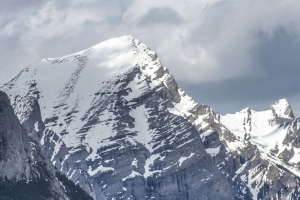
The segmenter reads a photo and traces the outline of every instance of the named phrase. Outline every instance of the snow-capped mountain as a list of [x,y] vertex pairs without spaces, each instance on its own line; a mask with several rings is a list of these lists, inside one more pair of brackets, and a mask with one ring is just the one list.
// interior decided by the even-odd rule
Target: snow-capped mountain
[[300,124],[299,123],[299,119],[295,119],[292,109],[286,99],[282,99],[277,101],[264,111],[255,111],[248,108],[234,114],[228,114],[220,117],[221,123],[231,130],[232,133],[241,138],[248,140],[259,148],[263,156],[275,163],[285,168],[299,176],[300,174],[298,169],[300,165],[300,151],[298,141]]
[[[0,89],[12,96],[33,97],[38,99],[45,129],[41,135],[30,133],[42,146],[44,152],[54,166],[89,193],[96,199],[164,199],[278,199],[293,199],[298,195],[299,181],[298,175],[266,157],[256,145],[260,140],[260,131],[273,131],[287,128],[279,124],[288,124],[294,117],[290,108],[282,106],[283,102],[272,105],[263,115],[247,109],[233,115],[223,116],[218,115],[208,106],[197,103],[178,86],[174,78],[161,63],[155,53],[130,35],[106,41],[80,52],[59,58],[47,58],[26,68],[17,76]],[[22,106],[15,106],[15,111],[21,120],[24,112]],[[289,135],[298,135],[294,132]]]

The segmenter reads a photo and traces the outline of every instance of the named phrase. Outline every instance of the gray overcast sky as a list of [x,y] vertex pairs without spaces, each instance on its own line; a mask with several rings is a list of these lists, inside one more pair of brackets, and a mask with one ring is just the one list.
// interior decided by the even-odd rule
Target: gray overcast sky
[[24,67],[45,57],[56,57],[82,50],[107,39],[124,35],[131,35],[143,42],[157,53],[163,65],[169,69],[184,90],[198,102],[210,105],[214,110],[223,113],[234,112],[249,106],[253,109],[261,110],[266,108],[275,101],[281,98],[286,98],[291,104],[296,116],[300,116],[300,93],[298,87],[300,83],[300,22],[300,3],[296,0],[200,0],[179,1],[169,0],[153,0],[149,1],[137,0],[76,0],[70,1],[52,0],[0,0],[0,85],[12,78]]

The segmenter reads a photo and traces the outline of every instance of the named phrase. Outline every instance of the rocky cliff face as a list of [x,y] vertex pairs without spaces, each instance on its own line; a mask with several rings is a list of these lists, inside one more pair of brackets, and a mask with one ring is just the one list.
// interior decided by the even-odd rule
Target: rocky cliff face
[[6,177],[9,179],[15,178],[18,179],[23,178],[29,179],[35,176],[33,168],[38,166],[33,166],[29,163],[34,161],[31,155],[31,151],[32,151],[29,138],[26,136],[26,132],[20,124],[18,118],[14,114],[14,112],[6,95],[2,92],[0,92],[0,125],[1,129],[0,131],[1,137],[0,150],[0,165],[1,177]]
[[[44,157],[38,142],[43,132],[44,125],[41,120],[38,102],[32,97],[23,98],[17,97],[13,108],[6,94],[0,91],[0,131],[1,135],[0,146],[0,185],[1,189],[0,198],[3,199],[69,199],[69,197],[65,190],[70,188],[65,186],[63,182],[58,179],[56,174],[57,172],[49,161]],[[18,117],[14,114],[14,109],[19,113]],[[78,190],[78,193],[82,193],[83,191]],[[76,192],[75,188],[70,190]],[[21,124],[18,118],[19,117],[21,121]]]
[[[252,121],[250,109],[243,111],[242,126],[239,118],[231,120],[240,127],[239,132],[235,132],[231,125],[227,126],[225,118],[213,112],[209,106],[196,103],[180,89],[174,78],[160,62],[156,54],[143,44],[129,35],[107,41],[80,52],[60,58],[49,58],[25,69],[14,79],[1,88],[12,96],[21,95],[14,102],[15,111],[31,137],[41,144],[43,151],[55,167],[88,192],[96,199],[219,199],[268,199],[293,198],[298,194],[299,180],[298,175],[264,156],[262,150],[251,139]],[[22,110],[24,101],[33,110],[38,109],[31,100],[32,96],[39,100],[42,120],[27,124],[23,117],[35,119],[35,115],[30,115]],[[285,108],[273,123],[288,123],[293,117],[291,109]],[[279,107],[275,105],[265,112],[276,113]]]

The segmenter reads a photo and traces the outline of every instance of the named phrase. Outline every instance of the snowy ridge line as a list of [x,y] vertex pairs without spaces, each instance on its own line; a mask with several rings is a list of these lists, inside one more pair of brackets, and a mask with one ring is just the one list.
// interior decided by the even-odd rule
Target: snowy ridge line
[[[234,114],[228,114],[220,117],[220,121],[233,133],[241,138],[246,138],[250,139],[250,141],[259,146],[268,149],[273,148],[276,143],[282,143],[284,138],[286,134],[286,130],[281,130],[285,122],[290,122],[293,118],[282,114],[285,110],[291,110],[288,102],[284,99],[278,101],[273,104],[269,108],[264,111],[257,112],[248,108],[244,109],[241,111]],[[280,108],[273,109],[274,105],[278,104],[280,101]],[[292,111],[289,111],[292,117]]]

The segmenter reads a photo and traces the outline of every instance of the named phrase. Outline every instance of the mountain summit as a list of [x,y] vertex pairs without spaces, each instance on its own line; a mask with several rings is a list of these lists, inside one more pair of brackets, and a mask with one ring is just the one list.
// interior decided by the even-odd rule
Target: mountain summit
[[294,119],[295,117],[293,113],[292,109],[290,105],[286,99],[281,99],[277,101],[270,106],[269,109],[273,110],[277,115],[279,117],[290,119]]
[[[180,88],[174,78],[159,60],[155,52],[130,35],[106,41],[80,52],[58,58],[47,58],[26,68],[17,76],[1,88],[11,96],[35,97],[39,101],[41,114],[45,129],[41,137],[37,137],[47,157],[57,169],[92,195],[96,199],[194,199],[239,199],[280,198],[293,197],[297,195],[299,179],[293,172],[284,169],[276,163],[262,156],[262,149],[252,142],[255,136],[266,135],[268,131],[280,128],[282,122],[290,123],[292,119],[292,111],[278,103],[271,108],[261,113],[250,110],[227,116],[219,116],[209,106],[197,103]],[[282,187],[288,190],[281,191]]]

